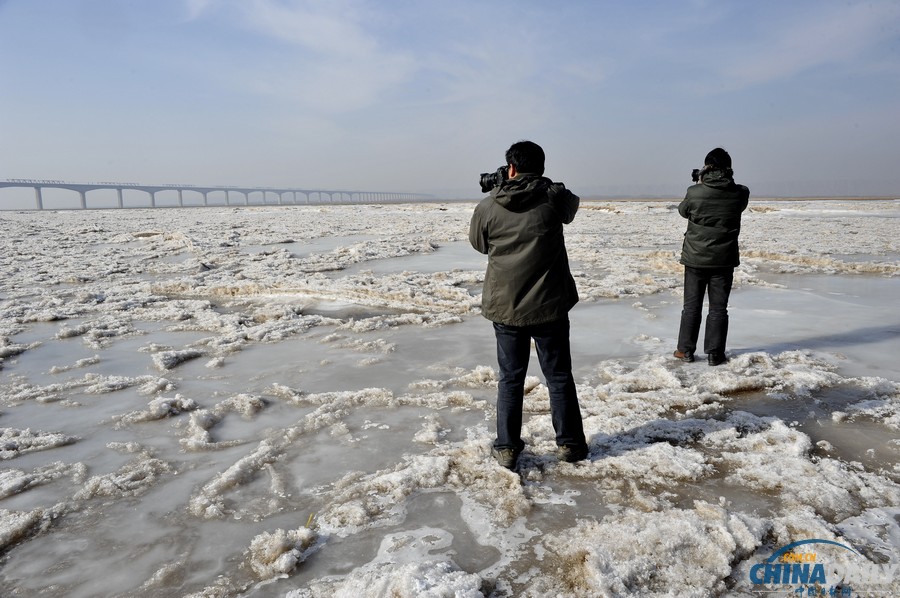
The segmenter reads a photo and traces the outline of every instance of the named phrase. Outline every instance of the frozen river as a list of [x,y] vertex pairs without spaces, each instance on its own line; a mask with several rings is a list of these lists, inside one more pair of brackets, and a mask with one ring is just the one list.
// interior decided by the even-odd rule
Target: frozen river
[[[676,260],[685,221],[665,202],[586,202],[565,235],[582,302],[571,312],[573,359],[591,457],[575,465],[556,461],[545,388],[533,358],[523,435],[528,445],[516,473],[500,468],[491,457],[497,367],[491,325],[478,314],[485,259],[467,245],[468,223],[474,204],[249,207],[155,210],[0,212],[4,248],[0,274],[0,595],[253,597],[386,596],[727,596],[791,595],[803,582],[754,584],[754,567],[791,543],[812,540],[829,575],[821,587],[874,596],[900,595],[900,443],[900,219],[899,201],[750,202],[730,307],[729,363],[716,368],[671,359],[681,306],[681,268]],[[863,565],[882,575],[853,576]]]

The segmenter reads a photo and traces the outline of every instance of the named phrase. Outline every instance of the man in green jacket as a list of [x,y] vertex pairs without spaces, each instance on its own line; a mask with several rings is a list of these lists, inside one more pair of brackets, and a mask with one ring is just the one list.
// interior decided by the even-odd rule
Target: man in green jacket
[[482,315],[493,322],[500,373],[497,404],[497,435],[491,453],[503,467],[514,469],[524,445],[521,435],[524,388],[532,338],[535,344],[540,365],[549,389],[551,413],[560,459],[569,462],[583,460],[588,453],[572,370],[568,312],[579,299],[569,267],[562,226],[573,221],[580,199],[560,184],[543,177],[545,156],[541,146],[529,141],[519,141],[506,151],[506,170],[500,169],[488,196],[475,208],[470,225],[470,242],[477,251],[489,255],[482,297]]
[[695,173],[698,183],[688,188],[685,197],[678,209],[680,215],[688,220],[680,261],[684,266],[684,302],[675,357],[687,362],[693,362],[701,323],[704,295],[709,294],[709,307],[704,338],[704,349],[710,366],[716,366],[728,361],[725,352],[728,327],[728,302],[732,286],[734,268],[739,265],[739,237],[742,213],[748,206],[749,188],[734,183],[731,157],[723,148],[716,148],[707,154],[704,167]]

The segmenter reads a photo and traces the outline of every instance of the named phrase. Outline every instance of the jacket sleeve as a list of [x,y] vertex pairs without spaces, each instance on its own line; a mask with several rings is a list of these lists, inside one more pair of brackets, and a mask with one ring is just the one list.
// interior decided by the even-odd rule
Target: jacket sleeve
[[564,224],[568,224],[573,221],[580,204],[580,198],[566,188],[563,183],[553,183],[549,189],[548,194],[551,204],[559,215]]
[[469,237],[470,243],[475,250],[483,254],[488,254],[488,245],[484,223],[484,218],[482,206],[480,203],[473,213],[470,223]]
[[683,218],[690,219],[690,189],[685,197],[680,203],[678,207],[678,212]]

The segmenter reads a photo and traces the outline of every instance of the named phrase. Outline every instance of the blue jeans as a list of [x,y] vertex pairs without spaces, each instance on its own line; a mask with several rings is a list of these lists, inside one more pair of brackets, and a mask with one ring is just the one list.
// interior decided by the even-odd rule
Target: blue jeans
[[498,449],[507,448],[521,450],[524,446],[521,436],[523,413],[524,386],[530,354],[531,340],[535,341],[539,362],[549,390],[552,423],[556,434],[556,445],[586,446],[581,415],[572,370],[568,318],[550,323],[519,327],[494,323],[500,374],[497,403],[497,437],[493,445]]
[[709,309],[707,317],[704,338],[704,352],[708,354],[714,352],[725,354],[728,325],[728,316],[727,307],[733,281],[734,267],[714,268],[696,268],[684,266],[684,300],[677,346],[678,350],[687,353],[695,353],[701,324],[704,296],[708,294],[709,300]]

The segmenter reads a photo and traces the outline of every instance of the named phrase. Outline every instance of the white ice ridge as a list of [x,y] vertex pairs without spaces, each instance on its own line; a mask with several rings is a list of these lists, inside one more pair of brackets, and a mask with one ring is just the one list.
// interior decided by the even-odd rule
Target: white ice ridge
[[[744,217],[731,311],[729,362],[714,368],[672,360],[683,283],[678,256],[685,225],[673,202],[586,202],[564,234],[581,301],[570,314],[577,388],[590,451],[588,460],[572,464],[558,461],[546,387],[535,359],[526,379],[523,436],[526,446],[516,471],[504,470],[491,456],[498,377],[493,332],[479,312],[486,259],[468,246],[468,222],[475,204],[352,206],[233,206],[208,209],[2,212],[4,252],[0,252],[0,513],[0,595],[173,595],[199,598],[360,596],[380,592],[398,596],[755,596],[749,570],[784,545],[811,537],[843,543],[857,550],[833,561],[840,570],[897,564],[900,551],[900,381],[897,312],[900,202],[753,202]],[[900,595],[897,582],[879,595]]]

